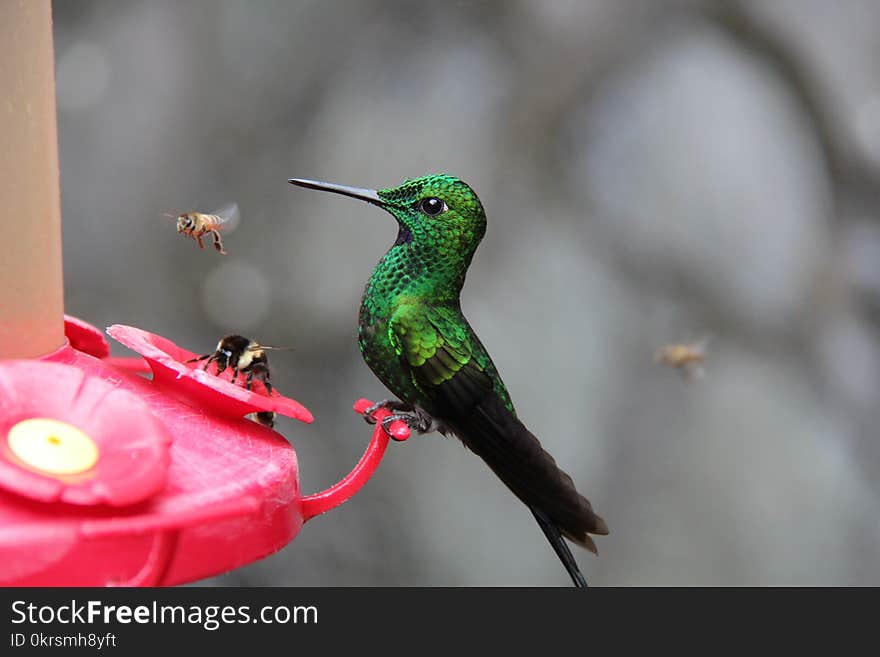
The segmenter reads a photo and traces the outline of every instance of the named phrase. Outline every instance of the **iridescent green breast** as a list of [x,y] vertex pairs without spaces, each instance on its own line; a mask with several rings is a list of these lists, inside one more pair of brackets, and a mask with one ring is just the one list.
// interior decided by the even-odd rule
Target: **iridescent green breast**
[[408,247],[395,245],[376,267],[364,291],[359,316],[359,344],[364,360],[377,377],[401,400],[417,405],[433,415],[437,409],[434,403],[440,396],[440,390],[454,383],[456,376],[478,376],[485,379],[485,393],[497,395],[510,412],[515,412],[508,393],[488,354],[460,310],[458,299],[440,298],[424,291],[424,273],[420,280],[410,275]]
[[418,390],[414,386],[408,372],[403,368],[388,331],[389,322],[406,290],[413,285],[412,266],[403,246],[395,244],[377,265],[364,290],[359,314],[358,335],[359,348],[366,363],[376,376],[397,396],[410,403],[417,403]]

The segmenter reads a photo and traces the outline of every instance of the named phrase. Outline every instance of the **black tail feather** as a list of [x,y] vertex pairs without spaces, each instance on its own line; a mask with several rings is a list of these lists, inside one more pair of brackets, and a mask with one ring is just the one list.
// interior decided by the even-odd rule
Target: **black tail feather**
[[560,560],[563,564],[572,579],[575,586],[579,588],[587,588],[588,586],[584,577],[580,571],[576,561],[557,526],[550,521],[543,512],[532,507],[531,509],[538,523]]
[[518,498],[530,508],[557,555],[569,573],[576,586],[587,586],[563,536],[595,553],[597,548],[589,534],[603,535],[609,533],[604,520],[594,512],[588,500],[578,493],[571,478],[558,467],[552,456],[543,449],[539,441],[496,396],[488,396],[475,406],[464,420],[459,419],[451,428],[467,447],[481,457]]

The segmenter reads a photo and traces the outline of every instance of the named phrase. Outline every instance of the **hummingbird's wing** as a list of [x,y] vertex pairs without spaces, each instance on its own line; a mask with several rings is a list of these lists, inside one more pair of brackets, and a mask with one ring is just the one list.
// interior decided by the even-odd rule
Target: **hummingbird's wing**
[[398,354],[411,373],[413,382],[430,403],[428,410],[454,431],[466,446],[482,458],[521,501],[531,508],[546,535],[573,577],[572,568],[573,561],[558,532],[595,553],[596,548],[589,534],[608,534],[607,527],[585,498],[578,493],[570,477],[557,466],[555,460],[517,417],[489,356],[458,308],[439,308],[412,305],[400,307],[390,322],[389,331]]

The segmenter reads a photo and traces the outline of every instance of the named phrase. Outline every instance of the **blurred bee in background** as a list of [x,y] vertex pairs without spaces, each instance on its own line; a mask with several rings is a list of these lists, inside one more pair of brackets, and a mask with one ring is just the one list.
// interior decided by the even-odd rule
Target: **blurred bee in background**
[[654,362],[672,367],[678,370],[683,380],[690,382],[694,382],[704,376],[704,365],[707,353],[707,347],[711,337],[707,337],[688,343],[679,343],[666,345],[655,351]]
[[204,249],[203,237],[210,235],[213,239],[213,246],[222,256],[227,254],[223,245],[221,237],[221,231],[230,232],[238,225],[240,217],[239,209],[237,203],[230,203],[210,214],[193,211],[177,215],[165,214],[167,217],[177,219],[177,234],[182,234],[187,238],[191,238],[197,241],[200,249]]
[[231,367],[233,373],[232,382],[237,383],[240,375],[246,375],[244,387],[251,391],[254,377],[263,382],[270,396],[273,390],[270,380],[270,370],[267,356],[265,352],[269,350],[291,350],[291,348],[262,345],[246,337],[239,335],[228,335],[219,341],[214,352],[196,357],[185,362],[189,363],[206,360],[203,369],[207,370],[212,363],[216,363],[218,376]]

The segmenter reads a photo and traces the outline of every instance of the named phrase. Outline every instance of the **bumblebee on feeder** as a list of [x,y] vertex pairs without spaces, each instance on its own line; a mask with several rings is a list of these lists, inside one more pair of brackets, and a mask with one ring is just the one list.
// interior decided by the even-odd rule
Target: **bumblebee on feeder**
[[273,390],[270,380],[270,370],[267,356],[265,352],[269,350],[291,350],[293,348],[262,345],[246,337],[235,334],[226,336],[219,341],[214,352],[196,357],[185,362],[189,363],[206,360],[203,369],[207,370],[212,363],[216,363],[216,374],[220,375],[228,368],[232,368],[232,382],[236,383],[240,374],[246,375],[245,386],[248,390],[252,389],[254,378],[261,380],[270,396]]
[[164,216],[177,219],[177,232],[188,238],[194,239],[198,244],[200,249],[204,249],[203,237],[210,235],[213,239],[213,247],[222,255],[228,255],[222,243],[221,232],[231,232],[238,225],[240,217],[239,209],[237,203],[230,203],[211,213],[204,213],[192,211],[177,215],[165,214]]
[[[203,369],[207,370],[212,363],[216,363],[216,375],[220,375],[228,369],[232,368],[232,382],[237,384],[240,373],[246,375],[244,387],[250,391],[253,386],[253,379],[256,378],[264,384],[267,393],[271,396],[273,389],[270,379],[270,370],[266,350],[291,350],[291,348],[262,345],[246,337],[239,335],[228,335],[219,341],[214,352],[184,361],[188,363],[206,360]],[[258,423],[271,429],[275,426],[276,414],[270,411],[261,411],[248,416]]]

